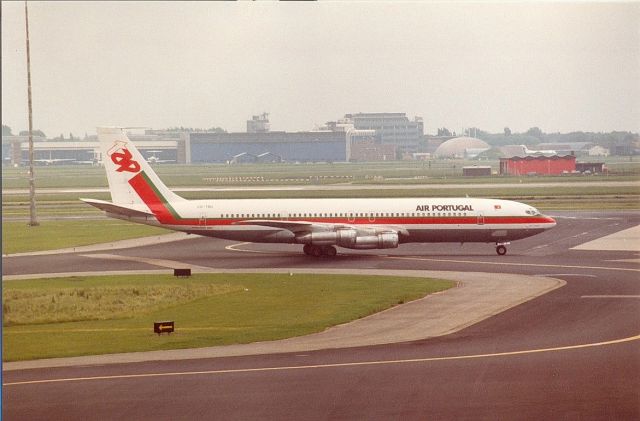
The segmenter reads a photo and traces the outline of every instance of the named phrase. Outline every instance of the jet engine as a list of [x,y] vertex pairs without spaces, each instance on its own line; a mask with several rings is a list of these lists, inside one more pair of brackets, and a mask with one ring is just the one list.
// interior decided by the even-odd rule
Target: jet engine
[[341,229],[336,231],[328,231],[312,232],[296,237],[296,243],[308,244],[316,246],[328,246],[335,245],[346,248],[355,249],[374,249],[397,248],[399,244],[399,237],[397,232],[391,232],[373,233],[359,236],[357,230],[353,229]]
[[376,249],[397,248],[399,244],[399,238],[398,233],[394,232],[384,232],[374,235],[360,236],[356,237],[356,242],[353,246],[348,248],[359,249]]
[[313,232],[296,237],[296,243],[309,244],[321,246],[326,245],[337,245],[343,247],[350,248],[356,244],[357,235],[357,231],[353,229],[342,229],[334,231],[327,231]]

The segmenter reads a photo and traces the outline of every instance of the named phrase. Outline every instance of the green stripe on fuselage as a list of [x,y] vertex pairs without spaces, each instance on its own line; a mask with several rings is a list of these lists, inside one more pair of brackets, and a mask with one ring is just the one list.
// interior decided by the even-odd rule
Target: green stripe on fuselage
[[147,183],[161,200],[161,201],[167,208],[174,218],[178,220],[183,220],[186,218],[181,217],[177,212],[166,199],[153,183],[148,176],[143,170],[141,174]]

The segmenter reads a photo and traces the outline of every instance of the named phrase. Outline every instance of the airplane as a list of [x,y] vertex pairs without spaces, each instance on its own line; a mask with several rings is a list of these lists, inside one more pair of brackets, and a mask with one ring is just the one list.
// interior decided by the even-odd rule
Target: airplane
[[172,192],[159,178],[121,128],[100,128],[98,134],[112,200],[79,199],[104,211],[107,216],[128,221],[162,227],[191,234],[245,242],[301,244],[304,254],[317,257],[337,255],[337,247],[352,249],[392,249],[404,243],[474,242],[495,243],[497,255],[505,255],[509,242],[538,234],[555,226],[557,221],[526,204],[505,200],[473,198],[419,198],[321,199],[253,199],[187,200]]
[[555,155],[558,153],[554,150],[529,150],[526,145],[520,145],[523,149],[525,156],[534,155]]
[[175,162],[175,160],[169,160],[161,159],[156,155],[158,154],[162,152],[163,151],[157,150],[148,150],[150,151],[145,151],[152,154],[152,155],[147,158],[147,161],[152,164],[158,163],[162,163]]
[[48,165],[54,165],[63,162],[68,162],[75,161],[75,159],[73,158],[52,158],[52,153],[53,152],[49,151],[49,158],[37,159],[32,160],[36,163],[38,163]]

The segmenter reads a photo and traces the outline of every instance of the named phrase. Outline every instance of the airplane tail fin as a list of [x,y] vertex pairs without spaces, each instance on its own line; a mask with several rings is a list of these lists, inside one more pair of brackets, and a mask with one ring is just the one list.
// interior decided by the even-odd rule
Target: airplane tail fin
[[144,204],[148,206],[151,202],[149,196],[155,201],[166,202],[170,203],[185,200],[171,191],[166,186],[159,178],[135,146],[129,139],[122,128],[110,127],[99,127],[97,129],[101,152],[107,175],[109,187],[113,203],[120,205],[137,205]]

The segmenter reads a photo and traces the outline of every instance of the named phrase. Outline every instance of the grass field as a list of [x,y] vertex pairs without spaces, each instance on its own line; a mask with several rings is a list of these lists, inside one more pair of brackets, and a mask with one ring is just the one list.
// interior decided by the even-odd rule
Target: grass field
[[26,221],[2,221],[2,253],[7,254],[34,251],[48,250],[94,244],[126,239],[169,233],[166,229],[153,227],[116,220],[103,219],[101,220],[68,220],[54,221],[44,220],[40,222],[40,226],[34,227],[28,226]]
[[[479,179],[472,177],[462,177],[462,167],[476,165],[491,166],[495,173],[499,167],[499,160],[483,161],[452,159],[450,160],[434,160],[430,162],[414,161],[401,161],[358,163],[251,164],[233,165],[220,164],[166,165],[158,165],[153,168],[167,185],[174,187],[208,185],[232,185],[311,184],[322,184],[344,182],[341,177],[357,183],[374,183],[379,184],[396,183],[398,178],[406,182],[436,183],[458,182],[474,182]],[[107,182],[103,167],[71,165],[35,167],[36,187],[42,188],[107,187]],[[622,177],[626,179],[640,176],[640,158],[616,157],[599,158],[580,158],[581,161],[606,162],[610,176],[568,177],[522,177],[525,183],[551,179],[561,182],[566,179],[586,181]],[[2,189],[29,187],[25,168],[2,167]],[[513,182],[515,177],[486,177],[492,182]],[[261,179],[247,182],[247,178]]]
[[[200,274],[187,279],[177,279],[169,275],[140,275],[60,278],[3,282],[3,361],[9,361],[96,354],[200,347],[281,339],[322,331],[328,327],[354,320],[453,286],[452,282],[426,279],[377,276],[346,276],[295,274]],[[175,334],[158,336],[153,333],[153,321],[174,320],[176,327]]]

